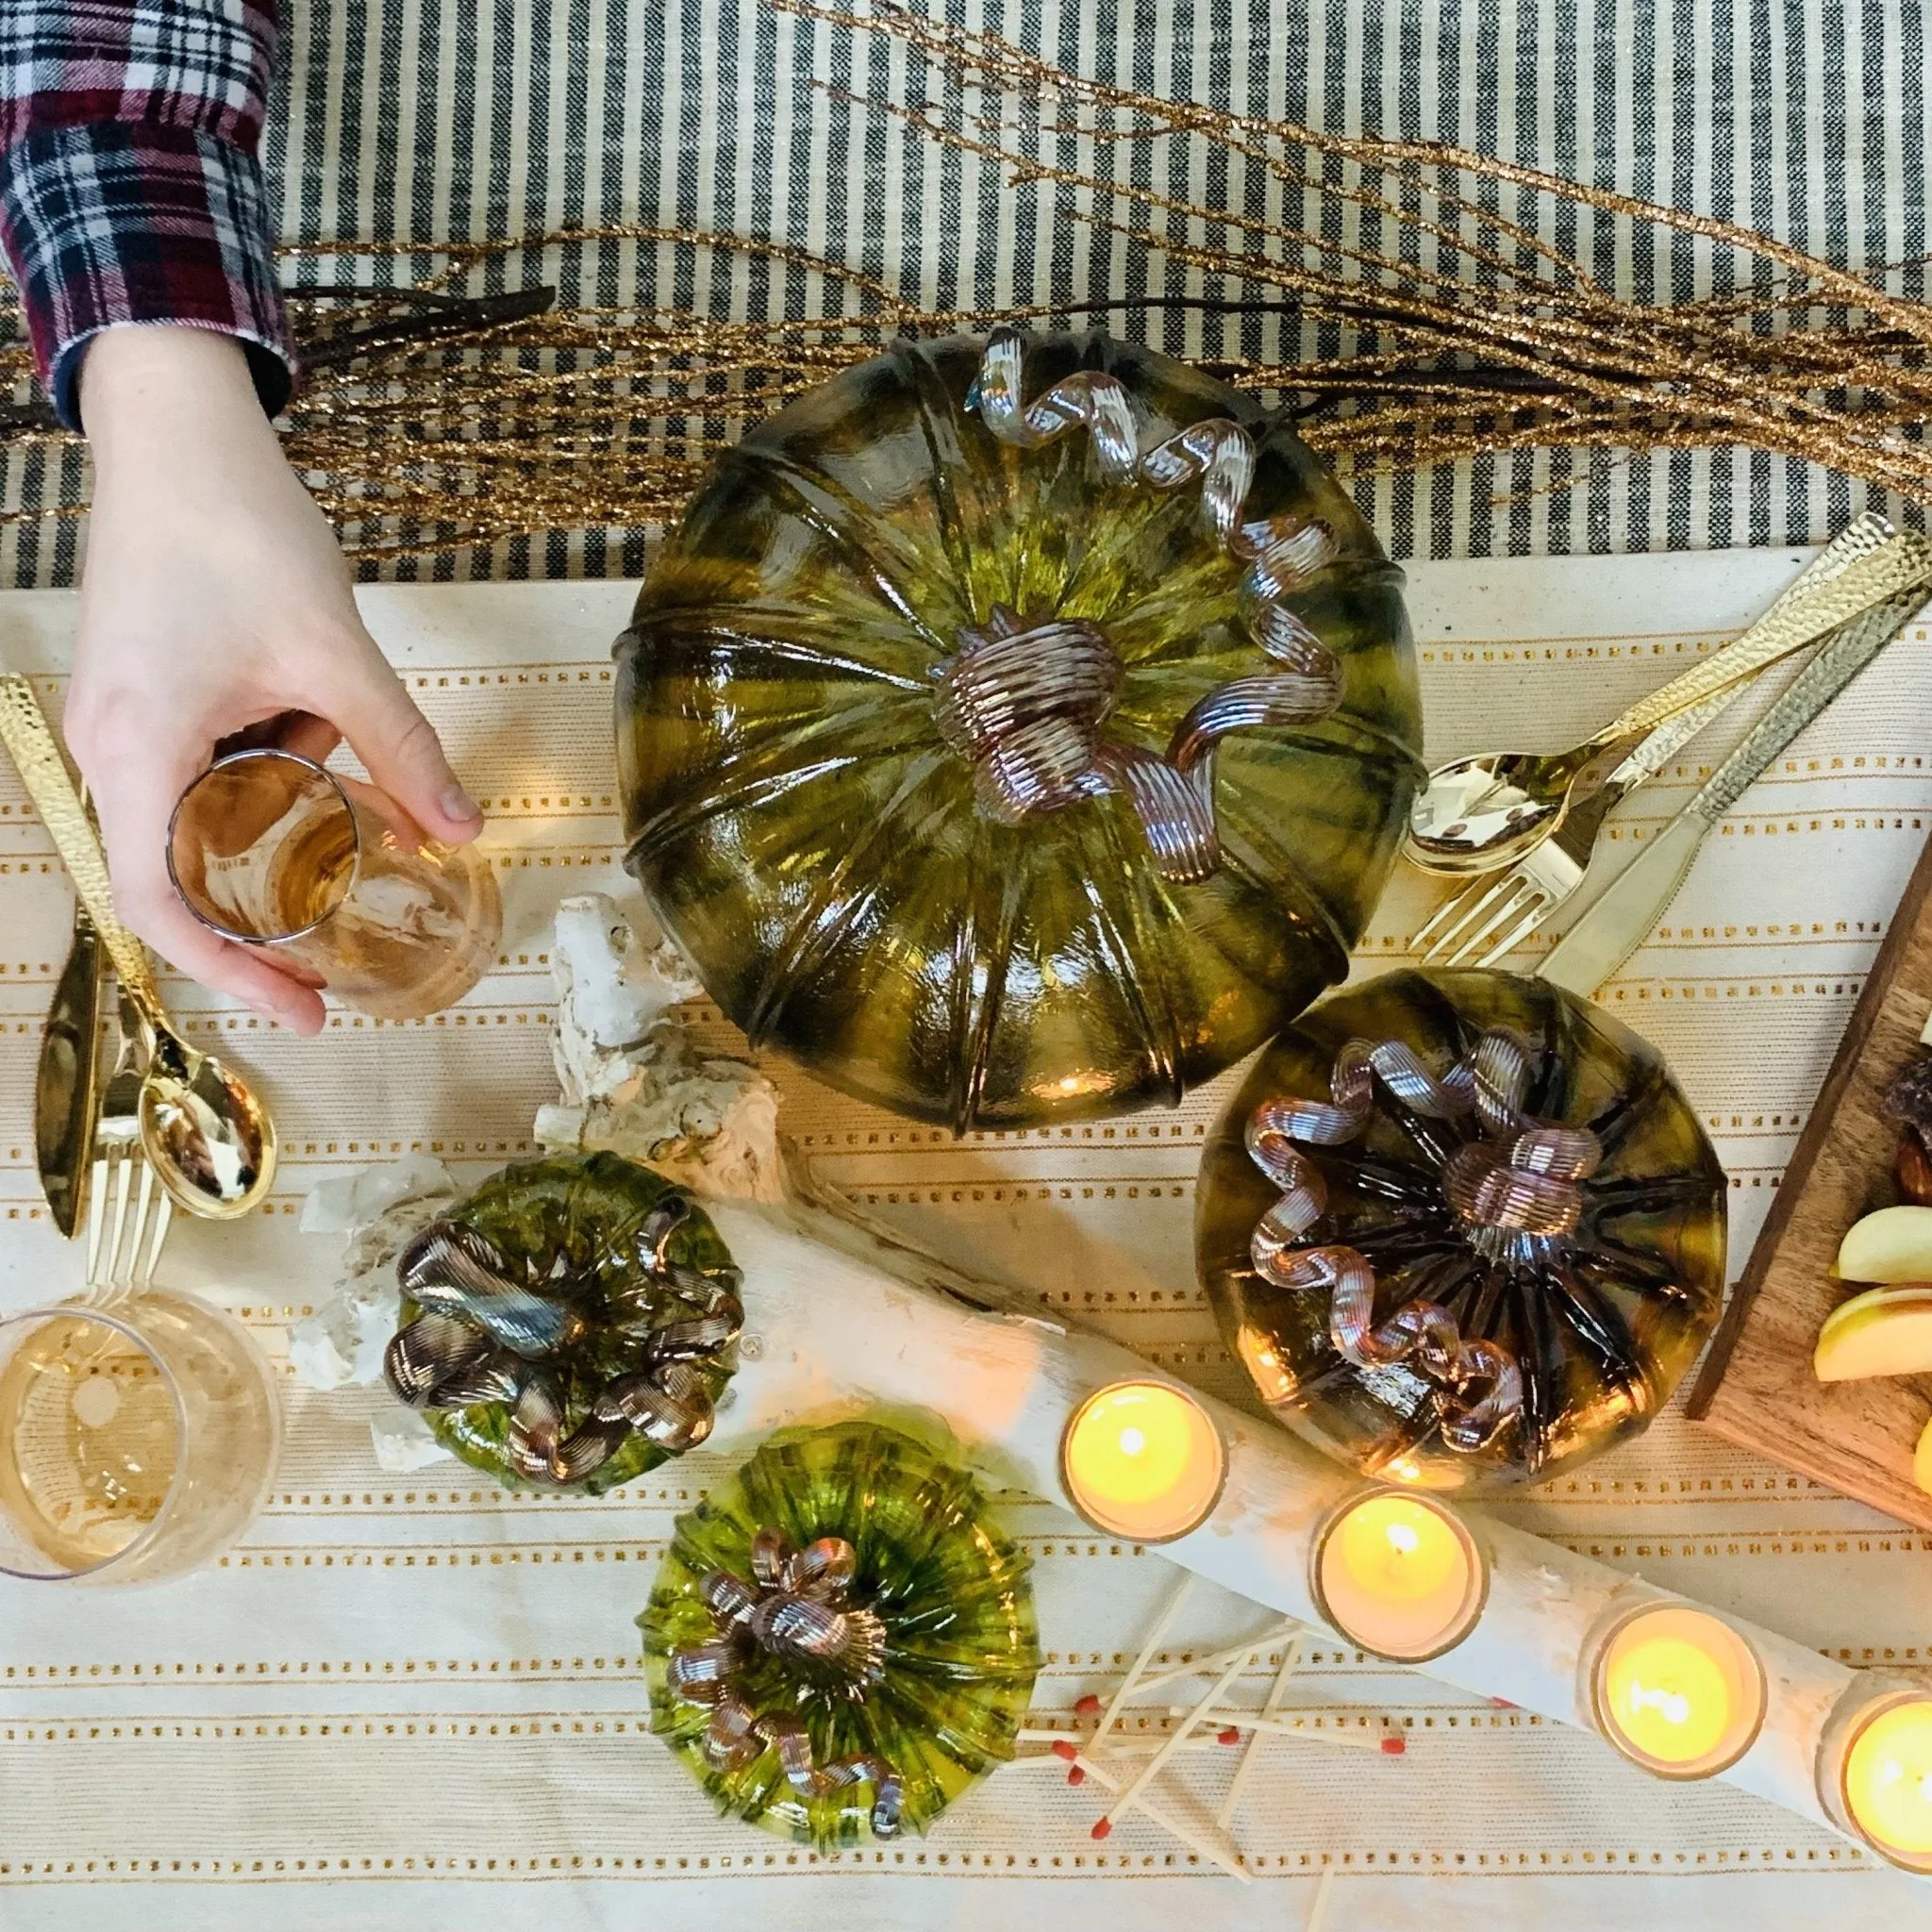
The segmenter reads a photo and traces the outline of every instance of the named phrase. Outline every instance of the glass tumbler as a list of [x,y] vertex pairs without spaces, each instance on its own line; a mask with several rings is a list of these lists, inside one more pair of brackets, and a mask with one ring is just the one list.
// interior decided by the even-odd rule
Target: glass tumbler
[[36,1308],[0,1319],[0,1574],[38,1580],[120,1584],[163,1579],[201,1567],[225,1551],[256,1517],[273,1482],[279,1442],[279,1412],[271,1368],[247,1332],[225,1313],[191,1296],[150,1291],[103,1308],[74,1303]]
[[422,1018],[449,1007],[475,987],[496,956],[502,926],[501,898],[493,871],[475,847],[451,847],[430,838],[403,808],[375,788],[284,750],[243,750],[218,759],[179,799],[169,832],[169,866],[176,890],[200,921],[225,938],[273,953],[283,969],[359,1011],[392,1021]]

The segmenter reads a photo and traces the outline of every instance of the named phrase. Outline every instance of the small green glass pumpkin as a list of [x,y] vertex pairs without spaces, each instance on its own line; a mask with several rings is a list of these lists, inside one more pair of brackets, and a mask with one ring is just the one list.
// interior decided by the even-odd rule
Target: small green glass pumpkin
[[385,1376],[393,1394],[425,1415],[437,1439],[465,1461],[511,1484],[603,1493],[705,1440],[731,1370],[742,1314],[731,1255],[707,1217],[674,1182],[613,1153],[555,1156],[508,1166],[408,1243],[398,1259],[402,1322],[385,1355]]
[[1668,1399],[1709,1335],[1722,1305],[1725,1267],[1726,1179],[1699,1122],[1656,1051],[1600,1009],[1545,982],[1491,971],[1408,971],[1379,977],[1328,999],[1290,1026],[1259,1059],[1208,1144],[1197,1196],[1197,1266],[1225,1339],[1273,1411],[1314,1445],[1370,1474],[1444,1488],[1504,1488],[1554,1475],[1641,1428]]
[[[927,1828],[942,1809],[1013,1751],[1041,1662],[1027,1557],[996,1524],[974,1480],[906,1432],[857,1421],[774,1436],[730,1479],[677,1523],[641,1625],[654,1730],[685,1760],[723,1811],[823,1850]],[[784,1632],[801,1624],[805,1635],[787,1644]]]
[[1101,335],[1001,336],[896,346],[797,400],[725,453],[651,572],[618,649],[618,752],[630,868],[727,1018],[849,1093],[963,1132],[1167,1104],[1255,1047],[1345,970],[1386,878],[1422,767],[1415,665],[1394,570],[1345,494],[1280,418],[1195,369]]

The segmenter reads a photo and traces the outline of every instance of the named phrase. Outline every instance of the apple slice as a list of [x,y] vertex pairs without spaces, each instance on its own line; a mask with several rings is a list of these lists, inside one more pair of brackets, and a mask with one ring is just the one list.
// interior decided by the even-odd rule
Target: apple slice
[[1842,1240],[1834,1269],[1840,1278],[1852,1282],[1886,1284],[1932,1282],[1932,1207],[1900,1206],[1871,1212],[1854,1224]]
[[1814,1351],[1814,1372],[1822,1382],[1932,1372],[1932,1283],[1920,1282],[1907,1286],[1878,1287],[1858,1294],[1836,1308],[1823,1325]]

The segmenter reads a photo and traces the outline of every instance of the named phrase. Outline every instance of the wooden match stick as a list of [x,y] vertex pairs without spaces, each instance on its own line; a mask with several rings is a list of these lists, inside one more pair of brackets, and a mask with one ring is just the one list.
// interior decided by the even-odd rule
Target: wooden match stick
[[[1141,1757],[1173,1741],[1167,1737],[1124,1737],[1108,1741],[1103,1759],[1110,1763],[1124,1758]],[[1052,1747],[1045,1752],[1011,1758],[1010,1763],[1031,1763],[1091,1764],[1092,1758],[1077,1752],[1072,1756]],[[1233,1747],[1217,1732],[1200,1732],[1182,1739],[1176,1748],[1183,1750],[1228,1750]],[[1023,1731],[1016,1734],[1020,1741],[1058,1743],[1069,1742],[1063,1733],[1032,1732]]]
[[1143,1673],[1162,1640],[1191,1595],[1195,1578],[1191,1572],[1185,1574],[1158,1620],[1142,1649],[1097,1722],[1095,1738],[1104,1737],[1111,1728],[1116,1717]]
[[[1196,1722],[1208,1710],[1214,1707],[1236,1677],[1245,1669],[1245,1649],[1227,1665],[1208,1694],[1185,1714],[1185,1720],[1142,1768],[1124,1791],[1118,1794],[1108,1811],[1093,1828],[1093,1837],[1103,1839],[1111,1831],[1114,1821],[1127,1812],[1147,1784],[1160,1770],[1192,1730]],[[1083,1754],[1082,1763],[1091,1770],[1091,1757]]]
[[1320,1932],[1325,1919],[1331,1891],[1336,1874],[1336,1869],[1332,1864],[1324,1867],[1309,1914],[1302,1932]]
[[[1141,1795],[1136,1807],[1149,1820],[1247,1885],[1253,1883],[1253,1875],[1241,1861],[1239,1848],[1217,1832],[1201,1830],[1183,1822],[1150,1793]],[[1087,1762],[1085,1770],[1102,1789],[1111,1793],[1121,1790],[1121,1779],[1104,1763]]]
[[[1329,1729],[1315,1729],[1308,1718],[1292,1714],[1292,1707],[1271,1716],[1239,1707],[1217,1707],[1206,1714],[1206,1721],[1251,1730],[1344,1744],[1354,1748],[1383,1751],[1392,1742],[1400,1748],[1386,1755],[1404,1755],[1407,1747],[1402,1732],[1391,1729],[1370,1731],[1346,1728],[1338,1724]],[[1165,1714],[1177,1719],[1191,1716],[1194,1707],[1168,1706]]]
[[[1113,1758],[1148,1750],[1158,1750],[1167,1740],[1167,1732],[1140,1737],[1129,1731],[1119,1737],[1105,1739],[1088,1739],[1087,1750],[1105,1750],[1105,1756]],[[1058,1746],[1063,1743],[1078,1757],[1081,1742],[1068,1731],[1024,1730],[1011,1733],[1019,1744],[1050,1744],[1054,1757],[1067,1757]],[[1190,1744],[1219,1744],[1224,1751],[1230,1747],[1224,1731],[1201,1731],[1189,1740]],[[1008,1758],[1008,1764],[1018,1764],[1018,1758]]]
[[1293,1622],[1286,1622],[1244,1644],[1228,1647],[1213,1654],[1140,1680],[1135,1687],[1138,1691],[1145,1692],[1190,1676],[1208,1674],[1237,1657],[1243,1657],[1257,1652],[1264,1652],[1277,1642],[1295,1638],[1301,1626]]
[[[1251,1729],[1223,1802],[1216,1815],[1216,1824],[1224,1829],[1230,1829],[1245,1786],[1258,1757],[1263,1732],[1256,1725]],[[1273,1717],[1279,1708],[1290,1681],[1300,1666],[1302,1638],[1298,1635],[1291,1639],[1261,1712],[1263,1718]]]

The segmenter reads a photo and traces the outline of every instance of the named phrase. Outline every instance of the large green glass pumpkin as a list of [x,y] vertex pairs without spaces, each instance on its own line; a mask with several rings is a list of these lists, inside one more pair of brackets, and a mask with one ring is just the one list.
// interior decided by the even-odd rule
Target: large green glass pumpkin
[[[618,750],[630,867],[725,1015],[849,1093],[958,1129],[1012,1127],[1166,1102],[1241,1057],[1339,978],[1383,886],[1422,767],[1415,666],[1394,570],[1347,497],[1286,424],[1245,395],[1156,353],[1089,333],[1021,339],[1011,363],[1024,400],[1113,377],[1140,452],[1170,446],[1184,428],[1239,427],[1254,458],[1219,529],[1194,459],[1183,450],[1158,477],[1108,464],[1098,423],[1053,428],[1024,445],[994,433],[975,385],[990,345],[974,339],[903,344],[806,394],[725,453],[650,575],[618,648]],[[1281,670],[1257,641],[1254,566],[1240,545],[1299,525],[1330,540],[1291,572],[1271,620],[1332,657],[1340,701],[1322,718],[1233,729],[1193,773],[1218,824],[1218,864],[1189,880],[1158,863],[1134,799],[1202,704]],[[1024,691],[971,757],[959,745],[986,718],[942,719],[942,690],[968,652],[1033,651],[1078,655],[1117,767],[1111,780],[1086,773],[1051,808],[1014,814],[990,797],[1004,727],[1034,724]],[[1051,681],[1042,656],[1015,675]]]
[[[861,1420],[776,1435],[693,1511],[679,1518],[641,1624],[654,1729],[685,1760],[723,1811],[823,1849],[927,1828],[943,1808],[998,1764],[1011,1758],[1041,1663],[1027,1556],[998,1524],[974,1478],[902,1430]],[[867,1668],[848,1668],[814,1642],[814,1602],[830,1617],[860,1619],[872,1631]],[[834,1548],[845,1568],[829,1590],[803,1588],[804,1600],[779,1601],[794,1579],[765,1553],[798,1563]],[[721,1721],[721,1706],[738,1706],[740,1726]],[[786,1620],[807,1641],[784,1641]],[[720,1730],[736,1747],[719,1750]]]
[[[1225,1339],[1274,1414],[1317,1446],[1370,1474],[1444,1488],[1499,1489],[1553,1475],[1646,1425],[1699,1353],[1721,1309],[1725,1266],[1726,1179],[1700,1124],[1656,1050],[1593,1006],[1544,982],[1492,971],[1392,973],[1334,996],[1297,1020],[1260,1058],[1207,1147],[1197,1195],[1197,1263]],[[1354,1042],[1393,1044],[1383,1063],[1400,1087],[1413,1065],[1437,1085],[1458,1063],[1490,1079],[1478,1051],[1488,1035],[1522,1074],[1519,1120],[1546,1141],[1581,1128],[1593,1144],[1569,1203],[1574,1224],[1557,1236],[1524,1235],[1487,1224],[1458,1174],[1500,1189],[1541,1186],[1506,1157],[1514,1131],[1496,1131],[1471,1105],[1436,1116],[1407,1103],[1380,1072],[1357,1089],[1369,1095],[1358,1129],[1294,1143],[1288,1161],[1306,1163],[1313,1187],[1297,1198],[1265,1169],[1292,1134],[1269,1148],[1258,1129],[1293,1101],[1321,1103],[1349,1083],[1337,1075]],[[1379,1348],[1340,1320],[1333,1260],[1293,1268],[1309,1249],[1360,1256],[1374,1272],[1370,1324],[1389,1338]],[[1287,1264],[1270,1268],[1270,1214],[1288,1220]],[[1510,1401],[1494,1403],[1497,1368],[1506,1370]]]

